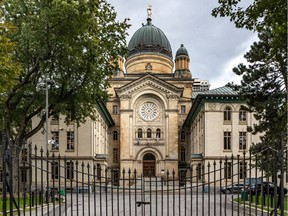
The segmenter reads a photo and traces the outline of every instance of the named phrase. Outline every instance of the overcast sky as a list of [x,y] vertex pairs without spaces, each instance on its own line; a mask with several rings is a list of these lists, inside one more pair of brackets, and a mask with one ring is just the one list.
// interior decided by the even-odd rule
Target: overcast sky
[[229,18],[216,18],[211,16],[211,11],[217,4],[218,0],[152,0],[148,1],[144,0],[106,0],[114,6],[117,13],[117,19],[121,21],[125,18],[130,18],[130,24],[132,25],[128,31],[127,44],[132,36],[142,25],[142,23],[146,24],[147,14],[147,8],[148,4],[152,5],[152,23],[163,31],[170,42],[174,58],[177,50],[183,43],[189,53],[190,61],[190,68],[193,78],[199,78],[205,80],[209,80],[212,89],[222,86],[229,82],[239,83],[241,79],[232,72],[232,68],[238,65],[238,63],[244,62],[243,56],[250,46],[256,39],[256,35],[246,29],[236,29],[233,23],[229,22]]

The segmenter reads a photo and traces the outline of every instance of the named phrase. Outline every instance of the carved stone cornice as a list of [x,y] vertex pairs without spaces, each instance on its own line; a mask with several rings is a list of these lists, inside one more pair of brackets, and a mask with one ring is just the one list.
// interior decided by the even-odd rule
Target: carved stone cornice
[[175,94],[168,94],[166,95],[167,99],[172,100],[179,100],[180,96]]
[[211,110],[215,110],[216,108],[216,104],[215,103],[211,103],[208,105],[210,111]]
[[140,90],[146,88],[151,88],[158,92],[162,92],[163,94],[170,95],[177,95],[179,98],[183,91],[182,87],[181,89],[173,85],[150,74],[148,74],[138,79],[129,83],[126,85],[119,88],[115,88],[115,91],[120,99],[124,99],[131,98],[131,95]]
[[133,144],[136,146],[164,146],[164,141],[141,141],[139,144],[138,141],[135,141]]
[[131,99],[131,95],[125,94],[121,95],[118,97],[122,100],[130,100]]

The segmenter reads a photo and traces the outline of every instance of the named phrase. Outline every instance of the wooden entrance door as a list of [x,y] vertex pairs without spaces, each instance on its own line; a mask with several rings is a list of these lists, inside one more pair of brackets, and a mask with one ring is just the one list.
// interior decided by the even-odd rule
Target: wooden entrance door
[[145,155],[144,154],[143,161],[143,175],[144,177],[155,176],[156,164],[156,160],[154,155],[150,153],[149,153]]

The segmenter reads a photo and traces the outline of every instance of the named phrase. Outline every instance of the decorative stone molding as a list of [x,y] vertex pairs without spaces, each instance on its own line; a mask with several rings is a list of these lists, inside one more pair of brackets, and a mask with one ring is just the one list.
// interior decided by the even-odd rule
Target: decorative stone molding
[[142,119],[146,121],[151,121],[155,119],[159,113],[158,109],[159,109],[157,105],[154,103],[149,101],[144,103],[140,106],[139,113]]
[[152,67],[151,63],[147,63],[145,67],[145,70],[148,71],[152,71]]
[[171,93],[171,91],[165,88],[157,83],[150,80],[146,81],[144,81],[144,82],[136,86],[134,86],[126,92],[128,93],[126,94],[131,94],[135,92],[148,86],[157,89],[157,91],[159,91],[163,92],[167,94],[167,93]]
[[216,108],[216,104],[212,103],[208,105],[210,111],[211,110],[215,110]]
[[179,98],[179,95],[171,94],[167,94],[166,97],[170,100],[179,100],[180,96]]
[[123,95],[121,95],[120,98],[122,100],[130,100],[131,99],[131,95],[125,94]]
[[157,141],[145,141],[141,140],[140,144],[138,141],[134,141],[133,144],[136,146],[164,146],[165,144],[163,140]]
[[135,105],[134,109],[135,113],[135,122],[140,123],[138,124],[147,123],[155,124],[155,123],[159,124],[159,122],[162,122],[163,114],[163,106],[159,101],[159,100],[153,97],[141,97],[137,102]]
[[178,95],[178,97],[179,97],[183,90],[183,89],[177,87],[171,84],[157,78],[151,75],[146,75],[137,80],[126,85],[120,88],[115,88],[115,90],[121,99],[123,99],[121,97],[125,95],[129,96],[138,91],[141,89],[148,87],[155,89],[155,91],[161,92],[164,94]]

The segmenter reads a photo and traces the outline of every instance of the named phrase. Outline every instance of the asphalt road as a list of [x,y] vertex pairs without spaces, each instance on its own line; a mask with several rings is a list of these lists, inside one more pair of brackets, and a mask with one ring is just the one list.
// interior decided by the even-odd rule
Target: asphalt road
[[257,211],[253,208],[249,209],[249,205],[244,206],[237,203],[233,203],[232,199],[237,197],[237,195],[212,194],[204,193],[188,195],[187,193],[175,194],[172,193],[166,194],[145,193],[145,195],[131,193],[130,197],[128,192],[123,194],[122,192],[112,194],[103,192],[101,195],[102,199],[100,199],[100,193],[85,194],[77,194],[75,193],[66,195],[66,202],[61,204],[49,205],[49,213],[46,205],[44,208],[39,208],[31,214],[27,212],[27,215],[75,215],[81,215],[85,216],[94,215],[104,216],[108,215],[113,216],[131,216],[129,215],[142,216],[152,215],[167,216],[171,215],[180,216],[196,216],[217,215],[215,216],[230,215],[234,216],[243,215],[269,215],[266,213],[261,213],[258,209]]

